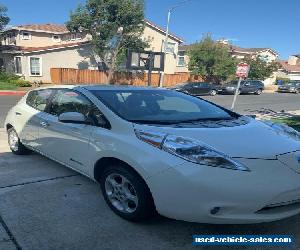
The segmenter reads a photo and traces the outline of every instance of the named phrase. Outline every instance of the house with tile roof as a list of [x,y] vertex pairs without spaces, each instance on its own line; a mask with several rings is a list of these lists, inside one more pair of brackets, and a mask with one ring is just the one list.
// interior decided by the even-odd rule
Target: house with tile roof
[[283,60],[280,60],[279,62],[281,66],[277,74],[277,77],[288,78],[291,80],[300,80],[300,54],[296,54],[296,55],[289,56],[289,58],[287,61]]
[[[270,48],[244,48],[229,44],[228,41],[224,40],[219,40],[218,42],[222,44],[228,48],[228,50],[232,56],[232,57],[243,60],[242,59],[249,56],[252,57],[258,57],[258,56],[262,58],[268,62],[277,61],[278,57],[279,56],[277,52]],[[188,72],[188,64],[189,58],[187,54],[187,52],[192,45],[180,45],[179,48],[178,54],[177,67],[176,72]],[[275,76],[272,77],[264,81],[265,85],[269,85],[275,82]]]
[[[65,25],[55,24],[30,24],[11,27],[3,33],[0,49],[0,67],[5,70],[19,75],[32,82],[51,82],[50,68],[64,68],[89,69],[98,70],[98,65],[97,58],[92,52],[92,46],[90,43],[91,37],[87,32],[72,33],[67,29]],[[150,41],[150,45],[148,49],[157,52],[162,52],[166,33],[164,29],[145,19],[145,28],[142,37]],[[165,73],[173,74],[176,70],[177,57],[179,45],[183,43],[183,39],[173,34],[169,34],[168,43],[168,52],[165,59]]]

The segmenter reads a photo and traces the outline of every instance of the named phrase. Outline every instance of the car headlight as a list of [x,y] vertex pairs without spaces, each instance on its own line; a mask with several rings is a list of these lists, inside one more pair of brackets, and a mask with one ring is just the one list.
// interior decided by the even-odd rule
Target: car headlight
[[267,120],[263,120],[262,122],[270,127],[276,131],[277,133],[285,135],[290,137],[296,140],[299,140],[300,142],[300,133],[296,130],[284,124],[276,123]]
[[246,171],[251,171],[247,167],[240,163],[234,160],[230,157],[195,139],[161,133],[137,130],[134,131],[139,139],[148,143],[158,148],[176,156],[188,161],[198,164],[207,166],[224,168],[228,169]]
[[291,87],[290,89],[291,91],[295,91],[297,89],[295,87]]

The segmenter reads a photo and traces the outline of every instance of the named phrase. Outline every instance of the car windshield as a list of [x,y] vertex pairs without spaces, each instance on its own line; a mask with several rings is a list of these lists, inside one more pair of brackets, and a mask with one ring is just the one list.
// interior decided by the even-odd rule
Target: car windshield
[[298,85],[296,82],[291,82],[287,84],[287,86],[292,87],[294,87]]
[[210,103],[198,98],[174,91],[166,90],[92,90],[91,92],[115,113],[124,119],[128,121],[140,123],[175,124],[176,123],[189,122],[205,120],[224,120],[233,119],[234,117],[230,112],[222,109]]

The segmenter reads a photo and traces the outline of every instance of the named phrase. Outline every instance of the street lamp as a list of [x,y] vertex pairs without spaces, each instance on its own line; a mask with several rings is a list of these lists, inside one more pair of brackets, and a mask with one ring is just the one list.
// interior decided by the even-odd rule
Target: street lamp
[[[169,30],[170,19],[172,11],[177,8],[193,0],[186,0],[181,2],[180,2],[177,4],[173,6],[172,6],[168,9],[167,20],[166,34],[164,42],[163,47],[164,56],[166,56],[167,48],[168,44]],[[164,73],[163,71],[161,74],[160,83],[160,87],[163,87]]]

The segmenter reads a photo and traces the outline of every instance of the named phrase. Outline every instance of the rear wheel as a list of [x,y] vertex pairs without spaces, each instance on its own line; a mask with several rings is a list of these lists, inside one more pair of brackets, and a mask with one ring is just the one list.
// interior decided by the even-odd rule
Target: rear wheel
[[259,89],[254,93],[257,95],[261,95],[262,94],[262,90],[260,89]]
[[17,155],[25,155],[31,153],[31,151],[22,144],[18,135],[15,129],[13,128],[11,128],[7,130],[8,136],[8,143],[10,148],[12,152],[13,153]]
[[155,214],[155,208],[151,193],[149,189],[143,179],[136,173],[125,165],[119,164],[105,169],[100,179],[100,183],[103,195],[108,205],[116,214],[125,219],[131,221],[141,221],[151,217]]

